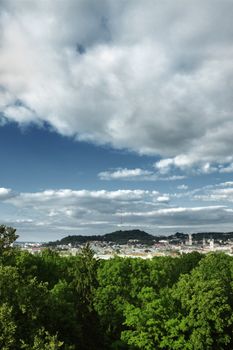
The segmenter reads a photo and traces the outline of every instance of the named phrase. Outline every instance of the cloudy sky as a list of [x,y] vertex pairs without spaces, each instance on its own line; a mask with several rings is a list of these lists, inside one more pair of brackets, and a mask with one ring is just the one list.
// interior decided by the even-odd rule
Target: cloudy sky
[[21,240],[42,240],[57,239],[69,234],[102,234],[118,229],[140,228],[154,234],[214,230],[233,231],[233,2],[229,0],[144,0],[77,0],[0,0],[0,223],[16,227]]

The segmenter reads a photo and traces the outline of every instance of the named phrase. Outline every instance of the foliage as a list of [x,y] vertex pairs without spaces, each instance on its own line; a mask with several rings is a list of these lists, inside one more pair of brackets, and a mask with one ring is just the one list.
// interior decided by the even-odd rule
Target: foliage
[[10,307],[7,303],[3,303],[0,307],[0,348],[3,350],[7,350],[14,349],[15,339],[16,324],[15,323],[12,316],[12,307]]
[[4,225],[0,225],[0,256],[4,249],[5,249],[9,248],[15,241],[18,237],[18,236],[16,233],[16,229],[12,228],[13,227],[8,227]]
[[222,350],[233,349],[233,258],[224,254],[209,254],[205,256],[195,253],[174,257],[157,257],[147,260],[116,257],[107,261],[95,259],[94,254],[89,245],[85,246],[81,253],[74,257],[61,257],[55,252],[48,249],[40,255],[35,255],[10,247],[16,236],[15,230],[0,226],[2,231],[0,270],[0,349],[5,350],[114,350],[150,350],[154,349],[175,350]]
[[21,349],[28,350],[58,350],[63,344],[63,342],[62,342],[57,339],[57,335],[53,336],[52,336],[46,331],[45,331],[44,328],[40,329],[39,328],[38,334],[35,335],[32,345],[27,345],[26,343],[22,342]]

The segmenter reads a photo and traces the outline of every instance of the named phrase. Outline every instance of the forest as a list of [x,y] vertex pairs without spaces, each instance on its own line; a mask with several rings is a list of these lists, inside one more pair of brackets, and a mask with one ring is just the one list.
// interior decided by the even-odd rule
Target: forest
[[5,226],[0,226],[0,350],[7,350],[124,350],[185,349],[190,350],[233,349],[233,257],[220,253],[211,253],[204,255],[195,252],[177,257],[157,257],[145,260],[138,258],[114,258],[106,261],[95,259],[92,251],[87,244],[78,256],[62,257],[51,249],[45,249],[41,254],[35,255],[11,246],[17,237],[15,230]]

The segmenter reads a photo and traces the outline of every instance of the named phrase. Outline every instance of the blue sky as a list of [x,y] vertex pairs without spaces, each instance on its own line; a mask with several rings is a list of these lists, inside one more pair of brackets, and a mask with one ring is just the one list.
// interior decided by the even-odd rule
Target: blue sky
[[2,0],[0,11],[1,44],[0,51],[0,223],[17,227],[21,240],[46,240],[60,238],[68,234],[102,234],[118,229],[140,228],[154,234],[184,232],[232,230],[233,215],[233,114],[232,84],[233,78],[233,28],[232,24],[233,4],[226,0],[218,0],[162,2],[149,0],[145,3],[137,1],[52,1]]

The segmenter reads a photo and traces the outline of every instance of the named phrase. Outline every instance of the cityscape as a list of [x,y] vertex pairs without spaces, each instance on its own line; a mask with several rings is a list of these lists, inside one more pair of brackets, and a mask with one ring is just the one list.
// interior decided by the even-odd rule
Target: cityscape
[[[215,239],[216,233],[209,234],[201,233],[197,239],[195,239],[196,234],[189,234],[177,233],[170,236],[157,237],[146,243],[140,242],[140,239],[130,239],[125,243],[112,242],[108,240],[98,241],[100,240],[88,240],[88,243],[79,243],[80,242],[64,244],[57,242],[50,244],[26,242],[17,244],[22,250],[26,250],[33,254],[37,254],[48,248],[53,249],[58,252],[61,256],[78,255],[86,244],[88,244],[93,251],[97,259],[108,259],[116,257],[126,257],[148,259],[158,256],[178,256],[182,254],[187,254],[193,252],[198,252],[204,254],[212,252],[223,252],[229,255],[233,255],[233,233],[229,233],[227,237],[218,233]],[[201,234],[204,238],[199,238]],[[122,235],[124,235],[124,231],[122,231]]]

